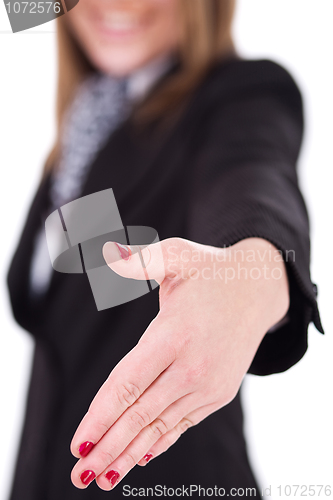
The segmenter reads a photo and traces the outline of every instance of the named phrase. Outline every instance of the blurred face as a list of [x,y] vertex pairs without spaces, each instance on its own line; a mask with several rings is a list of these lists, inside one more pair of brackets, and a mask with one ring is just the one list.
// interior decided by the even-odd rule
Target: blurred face
[[101,71],[118,76],[124,76],[141,67],[156,57],[169,53],[178,48],[180,37],[179,0],[81,0],[77,6],[65,16],[71,31],[93,65]]

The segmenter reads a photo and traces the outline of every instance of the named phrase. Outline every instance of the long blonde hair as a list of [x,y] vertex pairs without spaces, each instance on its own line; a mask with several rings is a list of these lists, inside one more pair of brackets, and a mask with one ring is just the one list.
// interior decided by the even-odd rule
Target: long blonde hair
[[[231,28],[235,4],[235,0],[180,0],[182,30],[183,34],[179,53],[181,64],[178,71],[169,76],[163,85],[159,86],[158,91],[152,94],[137,110],[137,122],[146,123],[154,119],[170,114],[195,88],[215,61],[234,51]],[[57,106],[57,135],[54,146],[46,162],[45,173],[54,166],[59,152],[59,140],[61,124],[64,114],[72,99],[78,84],[94,69],[67,27],[66,16],[61,16],[57,21],[58,63]]]

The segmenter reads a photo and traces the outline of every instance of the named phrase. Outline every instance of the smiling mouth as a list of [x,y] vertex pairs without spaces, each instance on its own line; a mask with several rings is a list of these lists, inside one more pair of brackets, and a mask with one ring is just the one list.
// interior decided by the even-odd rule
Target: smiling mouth
[[129,37],[133,36],[137,34],[144,29],[147,25],[147,19],[141,15],[119,11],[112,11],[114,12],[104,13],[98,17],[97,21],[100,32],[106,36],[118,38]]

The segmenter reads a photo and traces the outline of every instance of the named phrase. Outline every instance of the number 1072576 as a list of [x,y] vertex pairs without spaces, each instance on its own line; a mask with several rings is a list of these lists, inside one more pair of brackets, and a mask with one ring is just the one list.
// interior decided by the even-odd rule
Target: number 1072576
[[24,1],[20,2],[16,1],[17,2],[9,2],[5,4],[7,9],[8,14],[14,13],[17,14],[21,13],[32,14],[38,13],[40,14],[53,12],[55,14],[59,14],[61,11],[61,3],[59,2],[44,1],[34,2],[33,1],[29,2]]

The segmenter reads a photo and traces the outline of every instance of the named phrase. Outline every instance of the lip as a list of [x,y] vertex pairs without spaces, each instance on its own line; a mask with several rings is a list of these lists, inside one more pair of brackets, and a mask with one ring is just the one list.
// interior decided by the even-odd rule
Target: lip
[[134,18],[132,22],[125,19],[119,19],[115,21],[109,20],[113,17],[111,15],[109,19],[107,17],[102,15],[95,16],[95,22],[96,28],[101,36],[111,41],[115,41],[119,40],[121,41],[130,40],[136,37],[142,33],[147,27],[149,22],[148,21],[147,16],[143,17],[144,16],[137,17],[134,21]]

